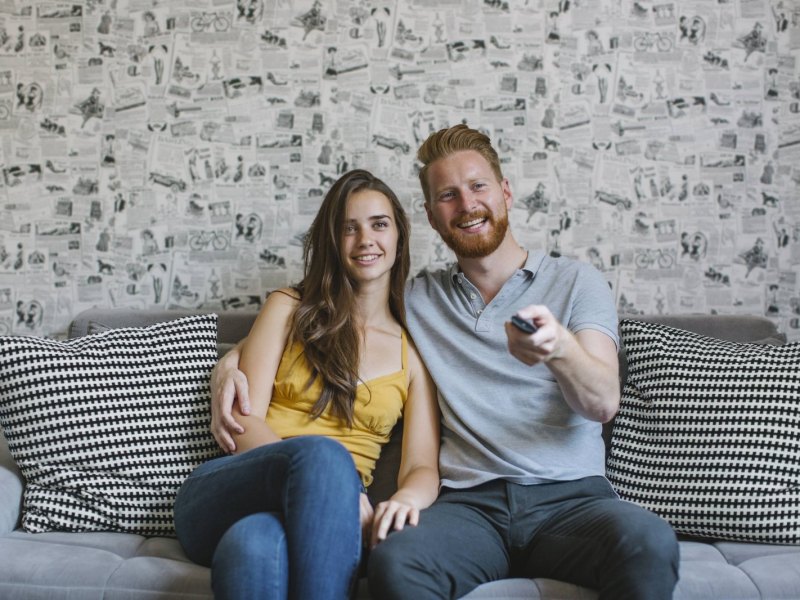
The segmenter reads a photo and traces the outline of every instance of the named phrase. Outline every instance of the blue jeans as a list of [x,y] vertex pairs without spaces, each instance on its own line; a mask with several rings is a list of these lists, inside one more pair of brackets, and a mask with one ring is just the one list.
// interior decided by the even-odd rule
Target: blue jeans
[[361,548],[359,505],[360,481],[350,454],[340,443],[321,436],[302,436],[266,445],[241,454],[215,459],[198,466],[180,488],[175,505],[175,525],[179,540],[189,559],[212,568],[212,585],[216,599],[346,599],[355,583]]
[[678,578],[679,550],[675,534],[668,523],[653,513],[618,498],[604,477],[590,477],[574,481],[525,486],[497,480],[469,489],[444,489],[431,507],[421,512],[419,524],[391,534],[371,552],[368,565],[369,585],[372,596],[384,600],[459,598],[483,583],[510,577],[544,577],[573,583],[598,590],[600,600],[670,600]]

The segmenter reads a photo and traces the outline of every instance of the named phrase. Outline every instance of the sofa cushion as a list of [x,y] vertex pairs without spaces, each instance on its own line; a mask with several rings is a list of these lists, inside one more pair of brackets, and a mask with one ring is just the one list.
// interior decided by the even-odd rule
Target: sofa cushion
[[216,361],[216,314],[192,316],[147,327],[117,329],[66,341],[30,337],[0,336],[0,420],[12,454],[26,479],[22,525],[28,531],[117,531],[150,535],[174,535],[172,506],[178,487],[195,466],[219,453],[209,429],[210,372]]
[[627,351],[628,376],[623,389],[621,406],[615,422],[607,466],[608,476],[622,498],[645,506],[668,520],[679,533],[725,540],[800,544],[800,401],[800,343],[777,346],[733,343],[703,336],[667,326],[625,319],[619,328]]

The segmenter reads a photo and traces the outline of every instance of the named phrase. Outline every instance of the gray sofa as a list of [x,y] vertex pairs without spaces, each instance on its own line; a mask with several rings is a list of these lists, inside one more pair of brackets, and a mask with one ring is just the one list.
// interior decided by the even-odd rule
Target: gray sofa
[[[30,599],[168,599],[211,598],[209,570],[188,561],[175,538],[151,538],[119,533],[70,533],[58,532],[30,534],[19,529],[23,480],[11,457],[4,437],[0,436],[0,598],[7,600]],[[800,598],[800,547],[685,539],[681,541],[680,581],[674,596],[679,599]],[[639,317],[733,341],[753,341],[780,337],[773,324],[765,318],[742,316],[703,316]],[[594,591],[554,580],[517,578],[488,583],[471,592],[466,598],[596,598]],[[142,326],[185,315],[186,312],[163,311],[106,310],[96,309],[81,313],[71,324],[69,335],[74,337],[122,326]],[[381,457],[371,491],[375,500],[391,493],[399,459],[399,436],[395,435]],[[220,353],[247,334],[255,313],[224,312],[219,314],[219,341]],[[368,597],[362,581],[360,597]],[[605,433],[607,441],[612,429],[607,427]]]

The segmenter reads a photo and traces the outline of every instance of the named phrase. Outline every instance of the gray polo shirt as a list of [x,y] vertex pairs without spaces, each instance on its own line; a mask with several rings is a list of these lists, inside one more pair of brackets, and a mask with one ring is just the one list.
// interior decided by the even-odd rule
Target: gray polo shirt
[[604,451],[600,423],[590,421],[570,410],[552,373],[545,364],[529,367],[509,354],[504,324],[516,311],[531,304],[543,304],[573,333],[587,328],[603,332],[618,344],[616,308],[609,288],[601,274],[592,265],[565,258],[553,258],[541,252],[530,252],[526,263],[506,283],[487,306],[475,286],[459,271],[457,264],[435,272],[424,272],[408,282],[406,299],[408,326],[417,347],[438,388],[442,420],[440,467],[442,485],[455,488],[471,487],[498,478],[525,485],[575,479],[604,474]]

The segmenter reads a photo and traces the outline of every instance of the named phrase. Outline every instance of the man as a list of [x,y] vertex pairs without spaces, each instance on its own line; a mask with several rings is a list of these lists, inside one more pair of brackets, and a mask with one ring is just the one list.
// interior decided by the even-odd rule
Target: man
[[[509,230],[508,215],[513,199],[509,181],[503,177],[496,152],[485,135],[461,124],[432,134],[419,149],[420,177],[429,222],[455,253],[458,261],[448,269],[423,274],[408,283],[406,301],[409,330],[437,386],[442,415],[440,460],[441,492],[438,501],[421,513],[419,525],[392,534],[373,550],[369,562],[370,591],[376,599],[458,598],[483,583],[511,576],[552,578],[598,589],[602,598],[670,599],[678,574],[678,548],[674,533],[665,521],[632,503],[620,501],[604,476],[604,452],[600,423],[610,420],[618,409],[617,316],[609,289],[599,272],[588,264],[523,249]],[[241,384],[241,373],[232,375],[215,377],[214,435],[229,446],[232,442],[222,423],[229,425],[234,383]],[[532,322],[538,330],[527,334],[507,322],[515,314]],[[236,356],[223,361],[228,373]]]

